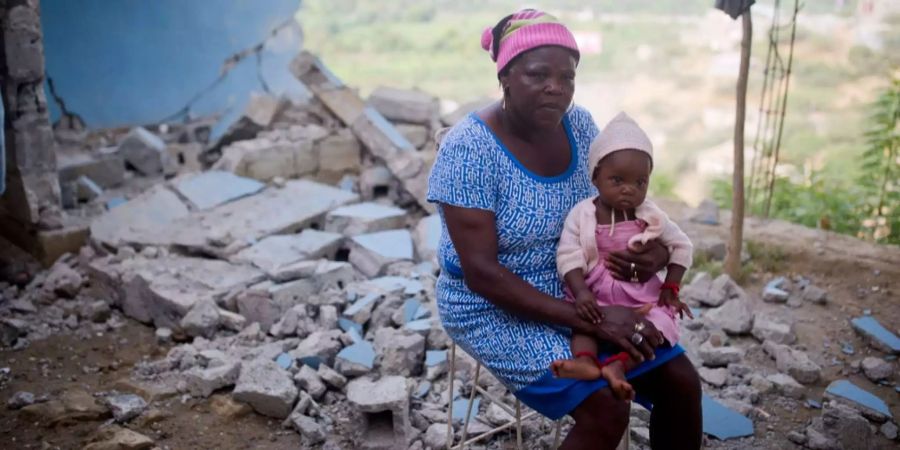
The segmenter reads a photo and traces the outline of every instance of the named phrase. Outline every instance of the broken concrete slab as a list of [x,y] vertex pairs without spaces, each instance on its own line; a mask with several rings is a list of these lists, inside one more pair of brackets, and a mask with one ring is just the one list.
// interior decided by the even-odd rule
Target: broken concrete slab
[[335,369],[344,376],[353,377],[363,375],[371,371],[374,367],[376,353],[371,343],[361,340],[341,350],[336,356],[335,361]]
[[850,320],[855,331],[866,339],[872,347],[885,352],[893,354],[900,354],[900,339],[893,333],[884,327],[878,320],[871,316],[863,316]]
[[792,377],[786,374],[780,373],[776,374],[773,374],[766,377],[767,381],[771,382],[776,391],[787,397],[797,399],[802,399],[806,389]]
[[162,185],[156,185],[140,195],[125,203],[116,207],[93,221],[90,227],[91,239],[114,248],[127,243],[139,243],[151,245],[164,245],[169,243],[164,234],[164,227],[177,219],[188,217],[189,213],[188,207],[180,200],[176,194]]
[[62,185],[76,180],[83,175],[89,178],[102,188],[107,189],[120,186],[124,182],[125,164],[121,155],[113,154],[93,155],[84,154],[65,156],[59,156],[58,164],[59,183]]
[[319,164],[319,159],[314,139],[315,135],[309,136],[303,135],[302,130],[310,130],[310,128],[298,127],[294,133],[289,130],[275,130],[271,134],[251,140],[238,141],[225,148],[222,156],[213,167],[214,169],[232,172],[238,175],[265,181],[271,181],[277,178],[293,178],[316,174]]
[[776,361],[776,365],[780,371],[785,372],[801,383],[806,384],[811,384],[817,382],[821,376],[821,367],[811,360],[805,352],[791,348],[785,345],[781,345],[770,341],[766,341],[763,346],[766,353]]
[[201,336],[211,339],[216,332],[221,322],[221,318],[218,306],[212,298],[199,298],[181,320],[180,323],[181,329],[190,336],[194,337]]
[[421,334],[405,332],[388,327],[383,327],[376,332],[374,344],[377,353],[381,355],[380,365],[380,373],[391,375],[416,376],[421,373],[425,352],[425,339]]
[[727,346],[714,346],[708,341],[702,344],[699,348],[697,354],[705,366],[710,367],[724,367],[730,364],[740,362],[744,356],[745,352],[742,348]]
[[249,266],[231,264],[221,261],[202,258],[193,258],[171,254],[155,259],[148,259],[141,257],[130,258],[120,261],[114,256],[96,259],[87,266],[92,280],[120,305],[126,315],[144,323],[152,322],[158,327],[180,329],[180,321],[200,298],[216,299],[223,296],[233,289],[249,285],[263,279],[263,273]]
[[895,373],[892,363],[883,359],[875,357],[865,357],[862,361],[860,365],[867,378],[874,382],[877,382],[888,379]]
[[280,112],[281,112],[289,105],[287,100],[270,95],[253,92],[250,96],[247,106],[244,112],[244,116],[263,129],[269,128],[272,124]]
[[753,326],[751,331],[752,335],[761,342],[770,341],[780,344],[789,345],[795,343],[797,339],[793,324],[781,322],[782,319],[774,314],[763,314],[755,316]]
[[319,158],[319,176],[326,175],[334,176],[343,174],[349,172],[358,172],[361,164],[361,154],[362,148],[360,142],[349,129],[343,129],[323,139],[316,144]]
[[239,198],[254,194],[265,188],[265,184],[255,180],[238,176],[229,172],[212,170],[197,174],[186,175],[172,181],[174,189],[191,203],[195,209],[202,210],[209,209]]
[[132,130],[119,145],[117,151],[129,165],[133,167],[141,174],[147,176],[157,175],[163,172],[164,167],[168,164],[168,156],[165,143],[162,139],[152,133],[141,127],[137,127]]
[[287,181],[284,187],[277,189],[267,189],[256,195],[242,198],[209,210],[196,212],[187,217],[170,223],[161,231],[168,237],[170,243],[192,249],[205,250],[225,249],[229,244],[240,242],[249,243],[271,235],[292,233],[321,222],[327,212],[337,207],[358,200],[356,195],[333,187],[305,180]]
[[[372,107],[366,107],[350,126],[351,129],[357,137],[371,153],[382,160],[390,166],[393,160],[403,153],[414,155],[416,149],[412,145],[382,114]],[[395,175],[397,173],[392,169]]]
[[[748,299],[741,297],[734,297],[727,301],[720,307],[712,309],[706,313],[705,318],[708,322],[716,325],[729,334],[738,335],[746,334],[750,332],[752,328],[754,319],[754,314]],[[715,290],[716,283],[714,280],[711,292]]]
[[[294,376],[294,379],[299,387],[309,394],[314,399],[318,400],[326,392],[327,388],[323,381],[318,374],[317,371],[304,364]],[[323,367],[321,364],[319,368]]]
[[298,390],[288,372],[284,370],[273,361],[266,359],[256,359],[244,364],[234,390],[233,395],[234,399],[250,404],[260,414],[280,419],[289,417],[298,394]]
[[415,229],[414,238],[416,255],[419,261],[430,261],[436,264],[437,252],[442,231],[440,215],[434,214],[420,220]]
[[397,448],[406,448],[410,444],[411,430],[411,424],[409,414],[409,401],[412,385],[407,378],[398,376],[386,376],[375,382],[366,378],[359,378],[350,382],[347,386],[347,399],[362,415],[361,431],[358,445],[362,448],[387,450]]
[[323,426],[319,424],[311,417],[302,414],[294,413],[288,418],[295,429],[302,437],[305,448],[312,448],[325,441],[326,437],[326,432]]
[[847,380],[835,380],[826,388],[825,397],[848,403],[855,408],[859,409],[866,415],[872,414],[876,416],[884,417],[886,420],[893,417],[891,412],[887,405],[883,400],[871,393],[859,387]]
[[440,106],[437,98],[418,90],[408,90],[382,86],[375,89],[369,96],[368,103],[380,112],[387,120],[430,126],[438,121]]
[[703,432],[716,438],[721,440],[725,440],[754,435],[753,422],[746,417],[726,407],[714,399],[703,393],[702,400]]
[[114,395],[106,398],[105,401],[111,412],[116,422],[123,423],[127,422],[141,414],[148,406],[145,400],[139,396],[132,394],[122,394],[120,395]]
[[[311,229],[307,229],[298,234],[268,236],[251,246],[242,250],[229,259],[234,262],[248,262],[270,274],[278,272],[284,267],[305,260],[324,258],[333,258],[343,240],[343,235]],[[311,261],[307,263],[309,271],[308,276],[312,276],[319,264]]]
[[374,277],[382,274],[387,265],[398,261],[413,260],[413,247],[411,234],[406,230],[390,230],[356,236],[350,240],[351,249],[349,258],[351,263],[361,272],[368,277]]
[[330,366],[334,365],[335,356],[338,354],[342,346],[340,339],[341,332],[337,330],[320,330],[312,333],[297,345],[297,347],[289,352],[293,357],[298,359],[313,356],[319,357],[325,364]]
[[427,126],[416,124],[401,123],[394,125],[397,129],[415,148],[420,149],[426,144],[429,138],[429,129]]
[[203,368],[199,367],[194,367],[187,371],[183,372],[182,377],[184,384],[184,391],[195,397],[204,398],[209,397],[214,391],[235,385],[240,372],[242,364],[238,361],[231,361],[219,366]]
[[324,230],[349,236],[401,228],[404,224],[408,213],[403,209],[371,202],[357,204],[340,207],[329,212],[326,216]]
[[348,87],[336,76],[316,57],[308,51],[301,51],[291,62],[289,67],[292,74],[304,84],[343,124],[349,126],[362,112],[366,104],[359,97],[357,93]]

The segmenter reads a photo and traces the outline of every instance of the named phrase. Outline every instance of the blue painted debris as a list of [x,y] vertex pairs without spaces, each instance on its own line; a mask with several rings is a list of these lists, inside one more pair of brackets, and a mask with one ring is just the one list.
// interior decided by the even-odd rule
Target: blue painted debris
[[282,353],[274,360],[278,365],[284,369],[289,369],[293,362],[293,358],[287,353]]
[[347,333],[350,337],[354,343],[358,343],[364,341],[364,338],[358,328],[351,328]]
[[198,209],[202,210],[212,208],[239,198],[257,193],[264,188],[265,184],[255,180],[238,176],[230,172],[220,171],[208,171],[176,182],[174,187]]
[[700,317],[702,314],[703,310],[699,308],[694,307],[690,307],[690,309],[695,319],[696,318],[700,318]]
[[900,393],[900,385],[896,386],[895,387],[895,393],[896,391],[899,395]]
[[389,292],[402,289],[405,295],[414,295],[420,293],[424,290],[424,286],[421,281],[403,277],[393,276],[385,276],[370,280],[367,284]]
[[842,398],[888,417],[893,417],[885,402],[876,396],[866,391],[847,380],[836,380],[829,385],[826,390],[826,394],[830,394]]
[[721,440],[737,438],[753,435],[754,430],[752,421],[746,417],[726,407],[717,401],[704,394],[702,398],[703,432]]
[[337,357],[356,364],[366,367],[370,369],[373,368],[376,355],[373,347],[368,341],[361,341],[345,348],[338,353]]
[[852,319],[851,324],[856,331],[869,339],[871,345],[884,351],[896,354],[900,353],[900,338],[885,328],[872,316],[865,316]]
[[431,318],[413,321],[405,324],[405,328],[415,331],[428,331],[431,327]]
[[421,305],[419,301],[411,298],[406,301],[403,306],[403,324],[413,321]]
[[106,206],[107,210],[110,210],[127,202],[126,198],[120,197],[115,197],[108,200],[107,199]]
[[359,324],[351,320],[344,318],[338,318],[338,324],[341,330],[348,333],[350,329],[356,329],[358,333],[362,334],[362,325]]
[[427,381],[423,381],[423,382],[419,384],[417,390],[412,394],[416,398],[423,398],[427,395],[430,390],[432,386],[431,382]]
[[811,399],[807,399],[806,402],[807,407],[808,407],[812,409],[821,409],[823,405],[819,402],[815,400]]
[[425,305],[420,305],[415,314],[413,318],[415,320],[417,320],[425,318],[429,316],[431,312]]
[[434,350],[432,351],[427,351],[425,361],[426,367],[431,367],[436,366],[442,363],[447,361],[447,350]]
[[848,343],[844,343],[842,347],[842,351],[844,354],[851,355],[855,354],[855,350],[852,344]]
[[[466,417],[466,413],[468,406],[468,398],[459,398],[453,402],[452,418],[454,422],[463,422]],[[478,414],[481,398],[476,396],[473,401],[471,412],[469,416],[470,423],[476,416]]]
[[375,293],[370,293],[358,300],[344,310],[343,315],[346,316],[353,316],[367,306],[375,302],[380,296]]
[[306,356],[298,358],[298,361],[302,364],[310,367],[317,370],[322,362],[322,359],[318,356]]
[[768,283],[764,286],[768,289],[769,288],[779,289],[779,291],[786,280],[785,277],[781,276],[773,279]]

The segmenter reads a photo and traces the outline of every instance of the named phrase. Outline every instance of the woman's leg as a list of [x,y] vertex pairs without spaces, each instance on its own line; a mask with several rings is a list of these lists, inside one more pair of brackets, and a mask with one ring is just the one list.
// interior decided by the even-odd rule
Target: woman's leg
[[629,402],[617,399],[609,388],[602,388],[589,396],[570,414],[576,422],[561,445],[560,450],[614,450],[626,429],[628,422]]
[[653,403],[650,425],[651,446],[653,450],[678,449],[700,449],[702,442],[701,387],[698,374],[687,356],[682,354],[659,367],[630,381],[640,395],[644,396]]

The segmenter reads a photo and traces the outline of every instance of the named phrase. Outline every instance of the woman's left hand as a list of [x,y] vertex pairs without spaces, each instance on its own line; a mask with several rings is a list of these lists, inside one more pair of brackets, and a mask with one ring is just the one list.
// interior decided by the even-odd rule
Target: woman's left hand
[[669,254],[668,249],[655,239],[637,248],[624,251],[610,253],[604,263],[615,279],[642,283],[648,280],[667,265],[669,260]]

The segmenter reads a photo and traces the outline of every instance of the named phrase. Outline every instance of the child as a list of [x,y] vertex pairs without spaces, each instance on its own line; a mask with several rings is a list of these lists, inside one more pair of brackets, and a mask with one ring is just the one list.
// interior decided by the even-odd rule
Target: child
[[[675,314],[692,316],[690,310],[678,297],[679,286],[692,261],[692,245],[689,239],[655,204],[645,199],[653,163],[651,142],[641,128],[626,114],[620,113],[603,130],[591,145],[589,157],[589,172],[599,195],[579,202],[567,216],[557,252],[557,267],[566,284],[568,300],[575,302],[579,316],[596,324],[601,318],[599,306],[617,305],[634,307],[663,334],[669,346],[678,342],[678,331]],[[637,363],[624,352],[600,362],[597,357],[598,345],[593,337],[575,333],[571,343],[574,359],[554,361],[551,366],[554,376],[590,380],[604,377],[618,398],[633,399],[634,393],[624,374]],[[633,272],[631,280],[616,280],[603,262],[609,253],[638,247],[653,239],[657,239],[671,251],[665,284],[655,276],[645,283],[639,283]]]

